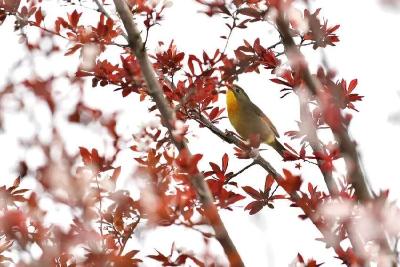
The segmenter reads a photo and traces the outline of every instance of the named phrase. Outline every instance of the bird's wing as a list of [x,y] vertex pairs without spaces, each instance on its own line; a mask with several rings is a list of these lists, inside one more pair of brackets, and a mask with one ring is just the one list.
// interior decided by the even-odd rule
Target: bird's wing
[[258,116],[260,116],[263,121],[269,126],[274,133],[276,137],[279,137],[279,133],[278,133],[276,128],[267,116],[263,113],[261,109],[253,103],[252,104],[252,108]]

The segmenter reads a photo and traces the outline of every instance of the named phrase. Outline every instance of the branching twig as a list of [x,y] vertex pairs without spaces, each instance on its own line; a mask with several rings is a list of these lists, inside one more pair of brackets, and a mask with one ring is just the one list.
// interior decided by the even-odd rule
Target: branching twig
[[236,16],[236,11],[232,16],[233,21],[231,26],[229,26],[229,33],[227,37],[226,36],[226,41],[223,49],[222,54],[225,54],[227,48],[232,34],[234,29],[236,26],[236,21],[237,17]]

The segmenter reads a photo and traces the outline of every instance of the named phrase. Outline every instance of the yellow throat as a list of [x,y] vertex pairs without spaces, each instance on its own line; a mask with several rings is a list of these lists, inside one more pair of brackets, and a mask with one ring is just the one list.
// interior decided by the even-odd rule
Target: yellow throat
[[239,104],[236,97],[232,91],[233,90],[228,90],[226,94],[226,101],[227,109],[229,117],[230,117],[235,114],[238,108],[239,108]]
[[228,116],[231,123],[235,128],[238,126],[240,118],[239,110],[239,106],[240,104],[232,90],[228,90],[226,94],[226,101]]

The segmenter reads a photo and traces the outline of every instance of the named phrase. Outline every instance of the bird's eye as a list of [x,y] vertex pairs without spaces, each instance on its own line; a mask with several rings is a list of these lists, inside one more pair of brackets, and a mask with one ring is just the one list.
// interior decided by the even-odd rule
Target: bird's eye
[[239,88],[235,88],[235,91],[238,93],[240,93],[240,89]]

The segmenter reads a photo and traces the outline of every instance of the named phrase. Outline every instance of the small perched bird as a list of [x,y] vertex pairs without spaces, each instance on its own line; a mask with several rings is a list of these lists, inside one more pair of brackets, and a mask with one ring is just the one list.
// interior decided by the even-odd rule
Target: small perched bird
[[228,90],[226,94],[226,101],[229,120],[237,132],[243,139],[248,140],[253,136],[259,136],[261,142],[271,145],[283,158],[285,149],[281,143],[276,139],[279,135],[275,127],[268,117],[261,111],[261,109],[254,104],[242,88],[236,85],[228,86]]

